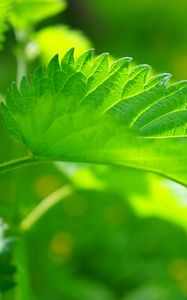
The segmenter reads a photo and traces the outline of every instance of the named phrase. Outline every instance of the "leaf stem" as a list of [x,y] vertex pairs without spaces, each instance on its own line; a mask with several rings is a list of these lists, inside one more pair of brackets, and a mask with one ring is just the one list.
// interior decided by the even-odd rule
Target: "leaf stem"
[[28,231],[34,224],[38,222],[41,217],[50,209],[62,200],[73,193],[73,187],[70,185],[66,185],[62,187],[61,187],[45,198],[24,218],[21,223],[20,226],[21,231]]
[[36,157],[30,156],[26,156],[21,158],[16,159],[0,164],[0,174],[16,169],[22,166],[23,166],[39,162],[39,161]]

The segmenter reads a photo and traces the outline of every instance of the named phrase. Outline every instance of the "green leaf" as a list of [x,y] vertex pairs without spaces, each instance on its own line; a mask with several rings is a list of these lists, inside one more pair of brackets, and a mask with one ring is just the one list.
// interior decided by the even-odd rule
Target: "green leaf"
[[63,0],[13,0],[12,3],[12,7],[9,18],[11,23],[16,29],[29,28],[34,24],[46,18],[54,15],[61,12],[66,6],[66,2]]
[[11,135],[28,146],[35,157],[43,159],[79,162],[87,162],[117,165],[141,169],[161,174],[187,186],[187,157],[186,153],[187,139],[187,112],[186,107],[187,81],[182,81],[168,86],[169,74],[163,74],[147,79],[150,67],[146,65],[130,67],[131,58],[123,58],[115,62],[110,67],[108,61],[108,53],[92,59],[92,51],[87,52],[75,61],[73,57],[73,50],[70,50],[64,57],[60,66],[56,55],[46,69],[40,67],[35,73],[30,84],[24,77],[18,90],[14,83],[7,95],[6,104],[2,104],[1,108],[4,121]]

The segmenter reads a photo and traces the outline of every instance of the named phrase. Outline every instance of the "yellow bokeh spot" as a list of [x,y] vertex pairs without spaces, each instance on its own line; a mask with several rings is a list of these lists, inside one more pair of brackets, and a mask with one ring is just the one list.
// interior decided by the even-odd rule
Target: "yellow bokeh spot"
[[69,256],[73,249],[74,245],[74,240],[71,234],[67,232],[57,232],[53,237],[50,244],[50,253],[53,260],[59,262],[57,261],[62,261],[68,256]]
[[72,199],[68,199],[67,201],[64,201],[64,210],[67,215],[74,217],[79,216],[84,214],[87,208],[87,204],[85,199],[84,198],[80,196],[76,196],[76,197]]
[[47,196],[53,192],[57,189],[62,185],[57,177],[50,175],[45,175],[40,177],[35,181],[34,186],[34,190],[37,196],[42,199],[43,198]]

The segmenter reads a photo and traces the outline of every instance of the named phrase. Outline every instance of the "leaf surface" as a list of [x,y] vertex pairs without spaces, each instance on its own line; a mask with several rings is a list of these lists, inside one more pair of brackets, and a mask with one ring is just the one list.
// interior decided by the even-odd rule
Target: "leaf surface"
[[57,55],[53,58],[46,71],[43,67],[38,68],[32,78],[31,83],[25,78],[23,78],[18,89],[14,83],[7,93],[6,105],[2,104],[1,108],[5,124],[12,136],[26,144],[36,157],[63,161],[87,162],[125,166],[149,171],[161,174],[187,186],[187,112],[186,108],[187,80],[168,85],[169,74],[163,74],[147,79],[150,67],[146,65],[130,67],[131,58],[123,58],[109,65],[108,60],[108,54],[103,54],[99,57],[93,58],[91,49],[75,61],[72,48],[64,57],[60,66]]

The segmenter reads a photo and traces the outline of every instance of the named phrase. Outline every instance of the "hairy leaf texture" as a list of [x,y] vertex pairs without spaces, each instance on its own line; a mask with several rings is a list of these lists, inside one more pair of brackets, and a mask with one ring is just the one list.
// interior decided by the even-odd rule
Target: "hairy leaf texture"
[[40,66],[34,74],[30,83],[24,76],[18,89],[14,82],[11,88],[7,93],[6,102],[1,108],[5,123],[11,135],[27,145],[35,157],[56,160],[80,162],[88,162],[126,166],[156,172],[181,183],[187,186],[187,111],[186,107],[187,81],[183,81],[168,85],[169,74],[163,74],[148,78],[150,69],[149,65],[130,66],[131,58],[126,57],[118,60],[110,65],[108,52],[93,59],[93,50],[88,51],[75,60],[72,49],[65,54],[60,65],[57,56],[53,57],[46,70]]

